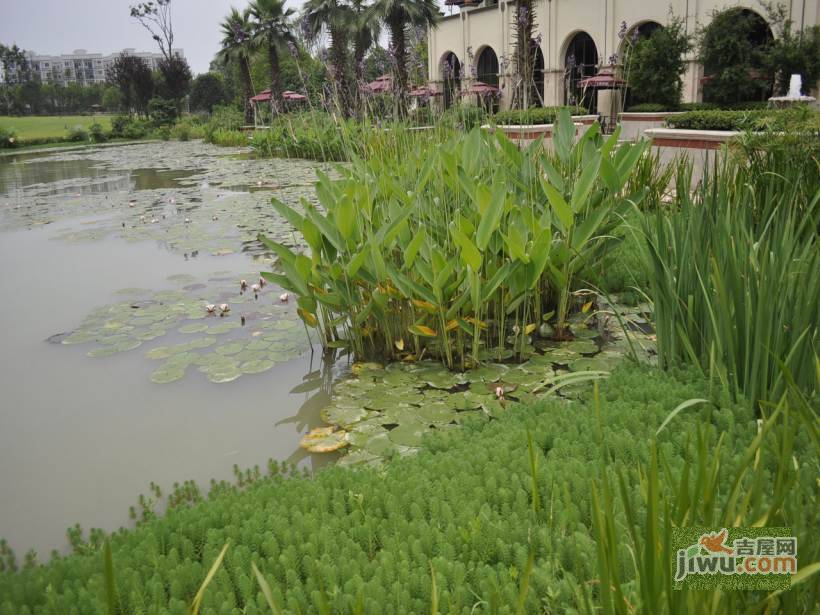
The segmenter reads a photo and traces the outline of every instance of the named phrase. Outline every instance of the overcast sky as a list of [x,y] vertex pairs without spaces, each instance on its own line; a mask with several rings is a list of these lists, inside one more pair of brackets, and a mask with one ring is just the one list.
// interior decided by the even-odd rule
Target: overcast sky
[[[106,54],[119,51],[124,48],[157,51],[157,46],[146,30],[129,16],[129,7],[139,0],[0,0],[0,42],[7,45],[16,44],[20,47],[40,53],[57,55],[79,49]],[[240,9],[248,4],[248,0],[173,0],[175,47],[182,47],[194,73],[205,72],[219,47],[219,23],[233,5]],[[287,5],[299,9],[304,0],[287,0]]]

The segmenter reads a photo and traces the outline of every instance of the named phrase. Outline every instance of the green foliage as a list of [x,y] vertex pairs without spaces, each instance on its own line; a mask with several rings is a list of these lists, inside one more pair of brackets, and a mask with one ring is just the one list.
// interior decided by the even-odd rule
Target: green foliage
[[673,109],[680,103],[683,86],[683,74],[686,68],[685,56],[692,50],[691,36],[687,32],[683,21],[679,18],[672,18],[664,27],[655,29],[648,37],[638,39],[634,46],[630,46],[626,62],[628,69],[627,78],[633,100],[637,103],[656,103]]
[[358,359],[373,357],[401,358],[409,351],[439,357],[451,368],[479,361],[483,351],[504,355],[509,338],[519,354],[531,332],[553,311],[559,339],[571,336],[567,323],[573,279],[586,263],[603,256],[623,215],[641,199],[645,189],[630,195],[624,188],[646,145],[622,143],[616,150],[617,134],[604,141],[596,123],[574,145],[575,129],[568,111],[560,113],[554,139],[555,155],[548,154],[538,140],[522,152],[502,134],[478,129],[434,145],[422,141],[399,151],[400,156],[376,155],[355,162],[338,182],[321,176],[316,190],[323,211],[304,202],[304,215],[276,200],[273,204],[310,246],[310,256],[295,253],[281,244],[265,241],[278,256],[283,275],[270,274],[270,279],[299,296],[300,315],[308,326],[316,327],[325,346],[349,348]]
[[76,142],[84,142],[89,140],[89,132],[82,126],[78,125],[69,129],[66,138],[67,141]]
[[111,138],[138,139],[145,137],[149,128],[146,121],[129,116],[125,115],[114,117],[111,122]]
[[[817,329],[820,318],[820,253],[817,248],[817,229],[820,213],[820,176],[817,172],[817,161],[806,157],[807,147],[818,150],[816,135],[805,136],[810,145],[796,148],[793,138],[786,146],[759,149],[760,141],[753,140],[744,155],[743,149],[708,173],[699,190],[690,193],[685,175],[678,178],[676,210],[667,215],[660,211],[645,221],[653,271],[651,281],[660,361],[664,365],[690,361],[721,380],[736,396],[743,396],[755,402],[778,401],[786,388],[780,365],[789,369],[799,388],[811,397],[817,386]],[[778,138],[770,134],[763,141],[767,143]]]
[[[545,596],[555,611],[570,609],[579,590],[600,594],[593,523],[596,513],[589,484],[620,471],[631,484],[642,484],[636,465],[651,462],[653,435],[672,409],[689,398],[708,397],[707,384],[689,372],[677,372],[675,378],[643,367],[617,369],[602,387],[599,421],[594,421],[594,404],[555,401],[532,407],[513,406],[496,421],[475,420],[460,430],[445,430],[428,440],[419,456],[395,460],[383,470],[327,468],[310,480],[291,478],[272,467],[274,475],[252,481],[244,488],[219,486],[199,505],[174,507],[163,516],[110,536],[111,564],[107,566],[103,539],[86,553],[55,559],[45,566],[0,576],[0,611],[1,615],[104,612],[109,594],[106,569],[113,570],[119,613],[185,613],[228,542],[230,547],[202,594],[201,613],[271,613],[271,603],[283,612],[322,612],[325,603],[338,612],[395,613],[428,613],[435,594],[441,613],[514,613],[520,599],[524,613],[541,613]],[[683,411],[656,439],[670,472],[679,477],[698,426],[708,453],[730,475],[740,464],[741,453],[758,431],[751,412],[716,395],[711,402]],[[807,502],[790,521],[808,546],[818,457],[805,454],[803,441],[794,444],[801,474],[789,497]],[[635,570],[629,551],[620,549],[614,563],[626,585],[634,584]],[[645,531],[648,508],[639,489],[631,493],[639,532]],[[771,457],[763,454],[758,466],[761,486],[778,470]],[[727,501],[726,491],[716,485],[696,498],[713,498],[718,507]],[[612,521],[621,528],[627,517],[617,509]],[[759,507],[773,501],[758,489]],[[641,598],[629,594],[633,605]],[[606,464],[600,463],[606,445]]]
[[206,132],[205,138],[207,142],[216,145],[225,147],[246,146],[250,143],[248,136],[245,132],[238,130],[229,130],[218,128]]
[[740,131],[753,129],[766,117],[777,113],[777,111],[769,110],[709,110],[705,111],[692,111],[666,118],[666,124],[673,128],[696,130],[709,130]]
[[8,129],[0,126],[0,149],[10,149],[18,146],[17,136],[14,130]]
[[484,124],[487,120],[487,111],[482,107],[464,104],[459,104],[453,106],[446,110],[442,116],[442,123],[465,131],[469,131]]
[[661,112],[675,110],[668,105],[659,103],[640,103],[629,107],[626,111],[629,112],[642,113]]
[[215,107],[226,102],[226,98],[222,76],[218,73],[209,72],[204,74],[198,75],[194,80],[191,88],[190,97],[190,107],[192,111],[204,111],[211,113]]
[[260,155],[268,157],[286,157],[301,158],[324,161],[338,161],[349,160],[351,156],[362,152],[368,132],[364,124],[355,121],[338,118],[326,113],[316,111],[297,114],[285,114],[275,117],[268,130],[255,133],[253,141],[254,150]]
[[583,115],[587,113],[585,109],[578,107],[571,107],[559,106],[557,107],[537,107],[525,109],[509,110],[498,112],[492,117],[492,121],[499,125],[521,125],[544,124],[554,124],[560,111],[564,109],[568,110],[573,115]]
[[756,13],[732,7],[721,11],[717,10],[713,11],[710,22],[699,33],[699,55],[708,79],[704,86],[704,99],[721,104],[747,100],[759,100],[767,97],[771,86],[771,75],[764,70],[767,52],[766,44],[758,44],[757,38],[765,37],[765,21]]
[[90,136],[92,140],[96,143],[102,143],[107,141],[108,137],[103,127],[98,123],[93,123],[90,128]]
[[148,105],[148,115],[152,123],[156,127],[171,126],[175,121],[178,115],[176,103],[172,100],[168,100],[156,97],[151,99]]

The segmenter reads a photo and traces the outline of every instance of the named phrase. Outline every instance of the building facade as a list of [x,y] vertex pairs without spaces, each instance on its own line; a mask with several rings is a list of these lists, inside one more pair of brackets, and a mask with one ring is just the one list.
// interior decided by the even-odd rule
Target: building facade
[[[34,52],[27,52],[29,74],[29,78],[38,80],[43,83],[50,83],[64,85],[75,83],[82,85],[105,83],[107,70],[113,65],[119,55],[123,53],[141,58],[146,62],[151,70],[157,70],[160,62],[163,57],[161,53],[147,52],[139,52],[132,48],[128,48],[116,53],[105,55],[97,53],[90,53],[83,49],[79,49],[70,54],[64,54],[57,56],[35,54]],[[13,66],[8,69],[1,71],[11,83],[18,82],[21,77]],[[175,48],[174,54],[184,58],[184,50]]]
[[[604,66],[619,69],[619,58],[623,57],[624,41],[638,35],[645,35],[668,22],[670,12],[682,20],[689,34],[708,24],[714,11],[734,7],[756,13],[765,21],[766,10],[755,0],[534,0],[535,26],[532,43],[536,49],[533,81],[537,99],[534,104],[547,106],[578,103],[581,95],[577,85],[580,80],[597,74]],[[445,106],[452,105],[476,80],[500,88],[500,107],[509,107],[514,83],[514,23],[516,12],[516,0],[447,0],[451,13],[443,16],[437,27],[429,32],[429,74],[433,85],[442,93]],[[797,30],[820,24],[820,2],[816,0],[780,0]],[[692,54],[687,60],[687,69],[684,77],[683,102],[702,101],[703,68]],[[617,97],[605,90],[597,92],[593,106],[611,111]]]

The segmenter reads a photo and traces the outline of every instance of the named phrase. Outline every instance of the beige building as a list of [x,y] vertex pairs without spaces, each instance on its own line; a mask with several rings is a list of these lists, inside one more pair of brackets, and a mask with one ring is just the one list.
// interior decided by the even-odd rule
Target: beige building
[[[535,103],[548,106],[582,102],[603,113],[615,112],[620,98],[603,89],[594,95],[579,90],[578,82],[613,64],[617,66],[624,50],[624,41],[647,34],[666,23],[670,12],[682,19],[688,32],[692,33],[708,23],[714,10],[734,7],[759,14],[765,35],[773,36],[765,21],[766,10],[755,0],[534,0],[536,29],[533,36],[536,49],[534,85],[539,98]],[[445,105],[449,105],[478,80],[501,89],[500,107],[509,106],[513,88],[515,0],[447,0],[446,14],[429,34],[429,74],[435,87],[442,92]],[[820,24],[820,0],[780,0],[797,29]],[[702,101],[703,68],[693,56],[689,58],[684,80],[683,98],[685,102]]]

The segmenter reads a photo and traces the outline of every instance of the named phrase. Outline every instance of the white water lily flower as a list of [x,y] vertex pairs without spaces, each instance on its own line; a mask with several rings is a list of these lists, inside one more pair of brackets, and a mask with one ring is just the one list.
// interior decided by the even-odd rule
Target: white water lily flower
[[208,313],[212,313],[215,311],[216,307],[214,304],[206,304],[205,308]]
[[226,313],[230,311],[230,307],[228,304],[224,303],[219,306],[220,310],[222,313]]
[[279,297],[281,303],[282,302],[287,302],[289,299],[289,295],[288,293],[284,293]]

